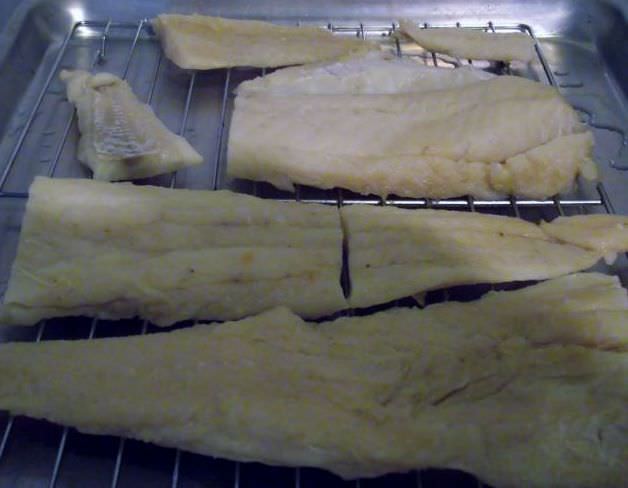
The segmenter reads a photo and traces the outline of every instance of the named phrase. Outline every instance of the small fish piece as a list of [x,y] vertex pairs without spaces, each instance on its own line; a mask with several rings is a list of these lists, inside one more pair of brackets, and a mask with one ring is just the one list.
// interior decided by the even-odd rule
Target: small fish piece
[[541,227],[544,232],[554,238],[561,241],[575,244],[581,247],[604,253],[622,251],[628,248],[628,216],[599,214],[595,215],[581,215],[566,217],[560,217],[550,222],[542,222]]
[[309,63],[340,58],[379,49],[376,44],[355,38],[337,36],[328,31],[312,26],[295,27],[250,20],[238,20],[198,15],[163,14],[152,20],[152,24],[159,37],[166,56],[180,68],[203,70],[239,66],[262,67],[274,67]]
[[433,467],[460,469],[470,472],[492,486],[531,488],[617,488],[628,478],[628,326],[628,299],[617,278],[594,273],[573,275],[515,291],[491,293],[471,303],[446,302],[422,309],[398,308],[367,316],[344,317],[330,322],[307,323],[283,307],[240,321],[209,326],[205,325],[143,336],[0,345],[0,409],[71,426],[87,433],[119,435],[211,456],[276,465],[324,468],[348,479]]
[[417,93],[433,90],[465,86],[474,82],[494,78],[493,74],[469,66],[453,69],[428,67],[414,59],[397,57],[383,52],[370,52],[365,55],[353,57],[345,60],[319,63],[280,69],[269,74],[241,83],[236,90],[237,95],[264,94],[282,96],[315,94],[324,95]]
[[351,282],[350,303],[352,307],[366,307],[436,289],[459,285],[548,279],[589,268],[603,258],[613,259],[614,253],[628,250],[628,228],[625,217],[591,215],[561,218],[539,225],[516,218],[486,214],[437,210],[410,210],[391,207],[367,207],[362,204],[341,207],[341,216],[347,241]]
[[125,81],[110,73],[99,73],[94,75],[82,70],[62,70],[59,78],[66,84],[68,100],[76,106],[79,128],[81,135],[78,146],[78,159],[92,170],[94,179],[108,181],[129,180],[143,178],[176,171],[187,166],[197,165],[203,163],[203,158],[184,138],[173,133],[159,120],[149,106],[140,102]]
[[284,304],[303,317],[321,317],[347,307],[340,284],[342,257],[342,234],[337,207],[277,202],[224,191],[196,191],[100,182],[89,180],[36,178],[31,187],[17,253],[0,313],[0,324],[31,325],[44,318],[74,315],[83,315],[114,319],[141,317],[163,327],[187,319],[234,319],[257,313]]
[[578,174],[590,179],[596,177],[596,168],[591,159],[593,136],[580,122],[576,111],[551,87],[518,77],[502,76],[437,90],[387,94],[298,94],[283,96],[264,92],[237,95],[229,134],[227,174],[232,177],[268,182],[281,189],[292,191],[295,183],[326,189],[337,187],[385,197],[391,194],[404,197],[448,198],[467,195],[487,199],[513,195],[530,198],[546,198],[571,189]]
[[415,22],[407,19],[399,20],[400,31],[428,51],[445,54],[462,59],[498,61],[510,62],[516,60],[527,62],[531,61],[535,55],[535,43],[532,37],[523,33],[490,33],[482,30],[463,28],[419,28]]

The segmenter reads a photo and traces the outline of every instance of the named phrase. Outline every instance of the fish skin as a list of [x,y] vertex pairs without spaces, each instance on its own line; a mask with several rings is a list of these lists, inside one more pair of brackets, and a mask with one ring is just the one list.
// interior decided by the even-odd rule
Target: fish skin
[[421,29],[412,20],[402,19],[399,23],[401,33],[410,38],[426,50],[449,55],[463,59],[498,61],[504,61],[508,62],[517,60],[530,63],[535,57],[535,41],[531,36],[523,33],[490,33],[475,29],[455,28],[435,28]]
[[[589,268],[603,258],[610,258],[612,254],[628,250],[628,228],[625,217],[613,216],[593,216],[567,217],[539,225],[512,217],[442,210],[410,210],[391,207],[377,207],[367,208],[359,205],[343,206],[340,211],[347,242],[351,283],[350,303],[352,307],[367,307],[431,290],[459,285],[548,279]],[[614,234],[609,238],[606,229],[613,230]]]
[[312,26],[293,27],[251,20],[239,20],[197,15],[162,14],[153,19],[151,23],[159,38],[163,49],[168,58],[181,68],[203,70],[238,66],[263,67],[273,67],[308,63],[345,57],[380,49],[377,45],[368,41],[336,36],[328,31]]
[[322,467],[348,479],[430,467],[464,469],[495,487],[619,487],[627,477],[628,429],[628,314],[626,293],[616,278],[593,273],[572,275],[516,291],[490,293],[480,300],[466,303],[447,302],[420,309],[394,309],[363,317],[348,317],[318,324],[306,323],[283,307],[241,321],[134,337],[0,344],[0,409],[72,426],[89,433],[120,435],[212,456],[284,466]]
[[163,326],[187,319],[234,319],[257,313],[277,305],[285,305],[306,317],[316,317],[330,314],[347,307],[340,284],[342,257],[342,235],[337,208],[319,205],[276,202],[224,191],[208,192],[99,182],[91,180],[51,179],[38,177],[31,187],[17,253],[0,313],[0,324],[29,325],[48,317],[83,315],[114,319],[140,316]]
[[376,51],[346,59],[284,68],[239,84],[236,90],[237,95],[270,94],[280,96],[303,95],[308,94],[313,95],[418,93],[427,91],[464,86],[474,82],[494,78],[493,74],[469,66],[453,69],[428,67],[413,58],[402,58],[385,53]]
[[68,100],[76,106],[80,135],[77,158],[92,170],[94,179],[106,181],[133,180],[173,172],[188,166],[200,165],[204,159],[184,138],[169,131],[157,117],[149,106],[140,102],[125,81],[110,73],[99,73],[94,75],[82,70],[62,70],[59,77],[66,85]]

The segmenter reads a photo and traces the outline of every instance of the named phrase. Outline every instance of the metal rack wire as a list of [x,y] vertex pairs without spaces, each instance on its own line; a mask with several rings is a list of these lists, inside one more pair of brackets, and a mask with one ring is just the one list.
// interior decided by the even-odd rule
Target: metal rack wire
[[[91,41],[98,38],[98,46],[93,55],[92,68],[105,64],[109,56],[109,41],[113,29],[130,32],[130,42],[123,68],[119,75],[125,79],[133,62],[140,39],[156,43],[152,30],[145,19],[135,23],[123,23],[107,21],[83,21],[75,23],[61,43],[53,64],[35,100],[0,176],[0,198],[27,198],[26,188],[22,191],[8,191],[4,190],[43,102],[49,94],[51,85],[58,73],[70,44],[77,40],[77,34],[85,28],[93,32],[89,37]],[[602,183],[596,187],[597,198],[563,198],[559,196],[546,200],[518,200],[514,198],[499,200],[478,200],[471,198],[463,198],[444,200],[386,198],[356,196],[342,190],[326,192],[313,196],[304,196],[304,188],[298,186],[294,196],[289,198],[280,195],[275,198],[338,205],[359,203],[366,204],[402,206],[416,208],[454,208],[472,211],[487,209],[506,211],[515,216],[520,216],[524,210],[532,208],[550,209],[563,216],[567,207],[582,211],[592,207],[599,207],[612,214],[613,209]],[[219,120],[214,150],[209,162],[212,166],[207,187],[213,189],[219,188],[225,161],[225,150],[230,98],[234,84],[234,70],[226,68],[221,93]],[[352,35],[364,38],[379,38],[390,44],[400,57],[406,55],[398,38],[393,35],[397,26],[393,24],[388,26],[360,25],[327,25],[328,29],[340,35]],[[76,117],[73,112],[64,124],[52,158],[46,172],[48,176],[55,177],[70,134],[76,130]],[[69,429],[65,427],[61,432],[48,484],[51,488],[56,486],[66,450]],[[184,135],[187,129],[192,99],[197,82],[197,72],[189,71],[187,81],[187,88],[178,133]],[[119,438],[117,445],[110,486],[114,488],[118,487],[124,464],[127,441],[123,438]],[[10,442],[14,425],[14,418],[9,416],[0,441],[0,468]],[[164,62],[161,50],[151,80],[146,103],[151,104]],[[180,450],[173,450],[171,484],[173,488],[179,487],[181,459],[183,455]],[[522,31],[535,38],[532,29],[527,25],[509,26],[496,26],[491,23],[476,28],[495,31]],[[554,76],[537,42],[536,49],[538,60],[549,84],[557,86]],[[232,464],[233,487],[240,488],[242,464],[236,462]],[[298,467],[294,472],[292,486],[298,488],[302,486],[304,474]],[[417,472],[412,479],[412,485],[419,487],[428,487],[422,472]],[[45,340],[47,321],[39,323],[35,341]],[[99,319],[92,319],[86,338],[90,339],[94,337],[99,326]],[[438,66],[439,58],[433,53],[427,53],[426,61]],[[177,182],[177,174],[172,174],[167,184],[173,188]],[[141,325],[140,334],[146,334],[150,326],[145,320]],[[252,193],[260,194],[260,185],[254,184]],[[498,68],[503,72],[507,72],[509,67],[504,65]],[[483,487],[482,482],[476,481],[474,486]],[[360,486],[359,480],[352,486]]]

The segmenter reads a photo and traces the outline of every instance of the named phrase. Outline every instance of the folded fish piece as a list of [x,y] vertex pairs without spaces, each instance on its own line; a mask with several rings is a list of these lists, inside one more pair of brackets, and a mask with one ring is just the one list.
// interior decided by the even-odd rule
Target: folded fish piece
[[578,119],[577,114],[552,87],[516,77],[504,76],[447,89],[416,93],[361,95],[306,95],[278,96],[264,92],[240,95],[236,99],[229,136],[228,173],[232,177],[266,181],[282,189],[292,190],[295,183],[324,188],[342,187],[364,194],[441,198],[469,195],[480,198],[492,198],[509,193],[532,198],[546,198],[571,187],[577,175],[596,177],[595,167],[590,158],[593,140]]
[[308,63],[339,58],[378,49],[376,44],[353,37],[340,37],[320,28],[311,26],[293,27],[251,20],[238,20],[198,15],[163,14],[152,20],[152,24],[157,33],[167,57],[178,66],[185,69],[210,69],[239,66],[266,67],[274,67]]
[[381,52],[370,52],[365,55],[355,57],[345,60],[290,67],[241,83],[236,90],[238,95],[256,94],[260,93],[286,96],[312,94],[372,94],[415,93],[433,90],[465,86],[474,82],[494,78],[493,74],[469,66],[453,69],[428,67],[414,59],[402,58]]
[[184,138],[170,132],[155,115],[150,107],[140,102],[135,96],[125,81],[109,73],[101,73],[93,75],[85,71],[77,70],[71,71],[63,70],[60,74],[60,79],[66,83],[68,100],[76,106],[81,136],[78,147],[78,159],[92,170],[94,179],[110,181],[138,179],[176,171],[186,166],[202,164],[203,158]]
[[596,274],[570,276],[517,291],[494,293],[470,304],[450,302],[419,309],[395,309],[364,317],[349,317],[319,324],[307,324],[283,307],[237,322],[211,326],[201,325],[171,332],[132,337],[0,345],[0,409],[68,425],[89,433],[121,435],[213,456],[278,465],[320,467],[351,478],[430,467],[466,469],[493,486],[537,488],[619,487],[628,475],[625,459],[628,452],[628,327],[627,297],[616,278]]
[[[390,207],[377,207],[355,205],[341,207],[341,217],[348,241],[349,270],[351,279],[350,304],[355,307],[366,307],[435,289],[458,285],[547,279],[589,268],[601,258],[617,252],[628,250],[628,228],[625,217],[597,216],[566,217],[540,226],[517,218],[464,212],[427,210],[406,210]],[[614,233],[610,239],[605,229],[612,229]],[[587,231],[591,232],[585,241],[581,236]]]
[[43,318],[74,315],[86,315],[113,319],[140,316],[162,326],[188,319],[234,319],[257,313],[277,305],[285,305],[304,317],[323,316],[346,307],[340,281],[342,258],[342,235],[337,208],[326,206],[275,202],[224,191],[217,192],[178,190],[127,184],[113,184],[84,180],[37,178],[31,188],[16,258],[0,315],[0,323],[31,325]]
[[456,28],[429,28],[421,29],[412,21],[404,19],[399,21],[400,31],[412,39],[423,48],[429,51],[446,54],[463,59],[503,61],[509,61],[518,60],[528,62],[534,58],[535,52],[535,43],[532,37],[523,33],[491,33],[476,29]]

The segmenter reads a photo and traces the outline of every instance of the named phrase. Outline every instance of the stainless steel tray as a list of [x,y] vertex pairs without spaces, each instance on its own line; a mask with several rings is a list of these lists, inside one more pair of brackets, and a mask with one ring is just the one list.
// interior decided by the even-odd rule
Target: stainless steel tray
[[[393,20],[404,14],[430,24],[456,27],[456,23],[491,30],[520,30],[530,35],[541,34],[537,60],[529,65],[478,64],[483,68],[502,73],[509,72],[558,86],[596,133],[596,155],[602,175],[601,185],[581,184],[574,192],[545,201],[518,200],[474,201],[470,199],[436,200],[363,197],[340,190],[322,191],[301,186],[295,195],[274,190],[270,185],[224,180],[224,156],[234,89],[240,81],[262,74],[263,70],[237,69],[185,73],[165,59],[145,18],[164,11],[203,11],[196,3],[176,2],[176,6],[162,2],[98,4],[51,1],[17,6],[0,34],[0,80],[3,91],[0,129],[0,294],[4,292],[15,250],[28,186],[37,173],[60,177],[89,177],[88,173],[76,160],[77,123],[57,76],[60,68],[78,68],[109,71],[125,77],[139,96],[151,104],[160,118],[173,130],[185,135],[205,157],[206,165],[145,181],[152,184],[203,189],[226,187],[268,198],[314,201],[333,204],[360,203],[461,209],[515,215],[534,220],[581,212],[617,212],[628,215],[628,150],[626,146],[628,73],[622,62],[628,55],[626,23],[622,11],[609,5],[585,2],[544,8],[508,3],[489,9],[480,3],[454,8],[454,3],[441,2],[437,10],[429,4],[400,3],[394,11],[377,2],[327,3],[312,5],[273,2],[252,6],[242,2],[216,3],[208,13],[259,18],[293,24],[298,22],[326,26],[337,34],[375,39],[400,55],[416,56],[427,64],[443,63],[443,59],[392,39]],[[433,470],[348,483],[321,471],[309,469],[286,469],[222,461],[115,438],[90,436],[43,422],[4,416],[0,429],[0,486],[400,486],[483,486],[472,477],[459,472]],[[1,340],[45,340],[57,338],[98,337],[155,332],[151,325],[135,321],[112,322],[70,318],[60,327],[56,319],[30,329],[2,328]],[[429,293],[428,302],[476,297],[488,287],[462,287],[444,292]],[[618,274],[627,282],[628,265],[624,256],[611,268],[600,266],[605,271]]]

